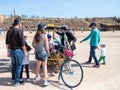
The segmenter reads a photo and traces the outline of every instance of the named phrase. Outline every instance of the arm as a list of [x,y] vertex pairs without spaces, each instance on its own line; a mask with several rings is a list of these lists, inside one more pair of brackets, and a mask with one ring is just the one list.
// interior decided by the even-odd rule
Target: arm
[[80,41],[80,43],[81,43],[87,40],[92,37],[93,33],[94,34],[93,30],[87,37]]
[[35,39],[33,37],[32,45],[35,50]]
[[9,47],[9,42],[8,37],[9,39],[8,35],[9,31],[8,31],[6,37],[6,42],[5,40],[6,45],[7,53],[8,58],[10,56]]
[[46,35],[44,39],[45,43],[45,47],[48,54],[49,54],[49,48],[48,39]]
[[77,40],[75,36],[74,37],[73,33],[70,32],[68,36],[70,38],[71,38],[72,43],[73,42],[76,42]]
[[59,35],[61,36],[65,35],[64,34],[58,31],[55,32]]
[[18,33],[20,41],[20,45],[25,55],[26,57],[27,55],[27,53],[25,45],[24,36],[22,30],[19,30]]

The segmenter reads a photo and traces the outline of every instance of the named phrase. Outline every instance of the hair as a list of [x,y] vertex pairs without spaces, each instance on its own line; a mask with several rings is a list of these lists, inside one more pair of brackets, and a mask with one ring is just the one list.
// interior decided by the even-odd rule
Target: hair
[[35,43],[36,43],[40,42],[40,38],[41,34],[46,34],[46,33],[45,29],[41,28],[43,29],[38,28],[36,33],[34,37],[35,41]]

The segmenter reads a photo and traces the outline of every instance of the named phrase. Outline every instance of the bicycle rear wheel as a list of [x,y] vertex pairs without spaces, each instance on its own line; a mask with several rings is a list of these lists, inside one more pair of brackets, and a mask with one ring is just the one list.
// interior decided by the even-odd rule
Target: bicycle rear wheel
[[80,64],[75,60],[69,60],[71,61],[66,61],[62,64],[61,69],[61,75],[60,73],[61,77],[61,78],[64,84],[69,87],[71,88],[78,87],[76,86],[80,85],[81,82],[83,78],[83,70]]

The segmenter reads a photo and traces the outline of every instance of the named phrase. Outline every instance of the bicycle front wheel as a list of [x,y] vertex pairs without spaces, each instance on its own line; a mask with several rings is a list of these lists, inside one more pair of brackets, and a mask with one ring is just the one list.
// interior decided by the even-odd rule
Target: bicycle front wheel
[[83,70],[80,64],[81,63],[79,63],[75,60],[72,60],[64,62],[62,66],[61,67],[61,78],[65,85],[71,88],[78,87],[76,86],[80,85],[81,82],[83,78]]

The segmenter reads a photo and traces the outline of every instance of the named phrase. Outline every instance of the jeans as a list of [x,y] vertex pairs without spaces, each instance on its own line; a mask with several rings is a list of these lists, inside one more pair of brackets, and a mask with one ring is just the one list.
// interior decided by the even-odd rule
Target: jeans
[[12,75],[12,80],[16,81],[15,82],[15,83],[19,83],[20,79],[20,75],[22,66],[22,62],[24,57],[23,51],[20,49],[12,49],[11,51],[10,49],[10,53],[12,64],[12,69],[11,67],[12,71],[11,69]]
[[89,61],[87,61],[91,63],[92,59],[92,57],[95,61],[96,65],[99,65],[99,63],[96,56],[96,51],[95,51],[97,48],[97,46],[90,46],[90,52]]

